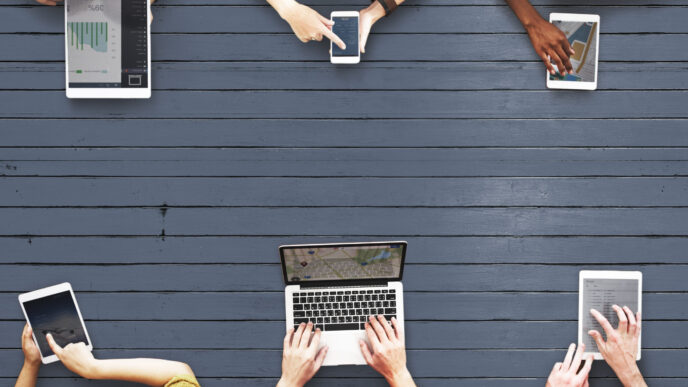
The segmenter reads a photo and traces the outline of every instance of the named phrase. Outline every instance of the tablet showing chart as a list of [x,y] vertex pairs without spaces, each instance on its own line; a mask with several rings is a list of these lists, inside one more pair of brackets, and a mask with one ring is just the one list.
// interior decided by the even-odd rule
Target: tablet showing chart
[[66,4],[66,24],[65,33],[67,52],[67,67],[68,87],[73,88],[148,88],[148,0],[68,0]]

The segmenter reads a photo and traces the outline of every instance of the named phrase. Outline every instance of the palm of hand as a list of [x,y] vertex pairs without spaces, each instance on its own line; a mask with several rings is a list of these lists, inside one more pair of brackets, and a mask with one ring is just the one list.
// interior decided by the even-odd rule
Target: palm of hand
[[83,342],[78,343],[69,344],[63,348],[61,354],[58,356],[64,365],[70,370],[80,375],[90,375],[90,373],[94,367],[95,359],[92,353]]
[[549,22],[538,23],[536,27],[528,30],[529,36],[536,51],[539,53],[554,49],[562,44],[566,37],[559,29]]
[[401,347],[389,348],[391,347],[386,347],[373,354],[371,366],[381,374],[390,378],[394,370],[406,368],[406,361],[405,350]]
[[318,369],[316,367],[315,358],[310,352],[296,352],[289,354],[284,354],[282,364],[283,375],[288,375],[292,377],[294,385],[302,386],[314,376]]
[[32,332],[27,323],[24,328],[22,336],[22,347],[25,357],[25,361],[32,363],[36,363],[40,362],[41,358],[40,352],[33,338]]
[[638,350],[638,336],[631,336],[624,339],[616,330],[613,334],[608,336],[604,347],[601,351],[605,359],[613,369],[624,369],[634,364],[635,364]]
[[360,52],[365,54],[365,46],[370,32],[373,24],[375,23],[375,18],[367,8],[361,11],[360,14],[359,26]]
[[41,359],[40,352],[38,348],[33,339],[30,336],[29,339],[24,341],[23,348],[26,360],[28,361],[38,363]]

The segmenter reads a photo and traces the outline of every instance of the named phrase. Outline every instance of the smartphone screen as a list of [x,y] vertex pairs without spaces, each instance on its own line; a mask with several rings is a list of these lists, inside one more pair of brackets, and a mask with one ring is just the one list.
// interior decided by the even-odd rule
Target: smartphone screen
[[337,45],[333,43],[331,44],[332,50],[332,56],[359,56],[359,28],[358,24],[359,18],[352,16],[348,16],[346,17],[333,17],[334,24],[332,30],[337,36],[345,42],[346,46],[345,50],[340,49]]

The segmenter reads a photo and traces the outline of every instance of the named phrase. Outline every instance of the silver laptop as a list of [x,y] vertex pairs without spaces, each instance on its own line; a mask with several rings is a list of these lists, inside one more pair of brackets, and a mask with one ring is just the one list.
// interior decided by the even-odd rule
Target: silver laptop
[[314,327],[322,330],[320,346],[328,345],[329,349],[323,365],[365,364],[358,342],[360,338],[367,342],[364,325],[370,315],[384,315],[388,321],[395,316],[403,333],[404,320],[402,275],[407,243],[403,241],[300,245],[285,245],[279,247],[285,284],[286,328],[297,327],[302,322],[313,321]]

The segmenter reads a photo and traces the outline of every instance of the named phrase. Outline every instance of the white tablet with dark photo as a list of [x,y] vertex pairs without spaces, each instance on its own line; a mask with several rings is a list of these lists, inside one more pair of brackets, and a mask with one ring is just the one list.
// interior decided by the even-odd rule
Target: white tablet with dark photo
[[[578,343],[587,345],[585,353],[593,353],[595,360],[602,360],[603,356],[599,351],[595,341],[587,332],[591,330],[596,330],[601,333],[606,341],[606,335],[604,330],[590,312],[591,309],[596,309],[608,320],[614,329],[618,328],[619,320],[617,314],[611,306],[615,305],[628,307],[635,313],[642,312],[642,273],[638,271],[580,271],[579,278],[579,304]],[[641,359],[641,344],[639,339],[637,360]]]
[[65,5],[66,93],[68,98],[150,98],[151,94],[149,0],[66,0]]
[[45,336],[50,333],[57,344],[63,347],[71,343],[84,342],[88,349],[92,351],[92,345],[70,283],[60,284],[19,295],[19,301],[28,324],[32,328],[34,340],[39,348],[43,364],[47,364],[58,361],[57,357],[52,351]]
[[559,69],[553,61],[552,64],[556,71],[555,74],[546,73],[547,87],[557,89],[572,89],[593,90],[597,89],[600,21],[599,15],[558,13],[550,13],[550,22],[565,34],[571,47],[576,52],[569,57],[574,72],[563,75],[564,69]]

